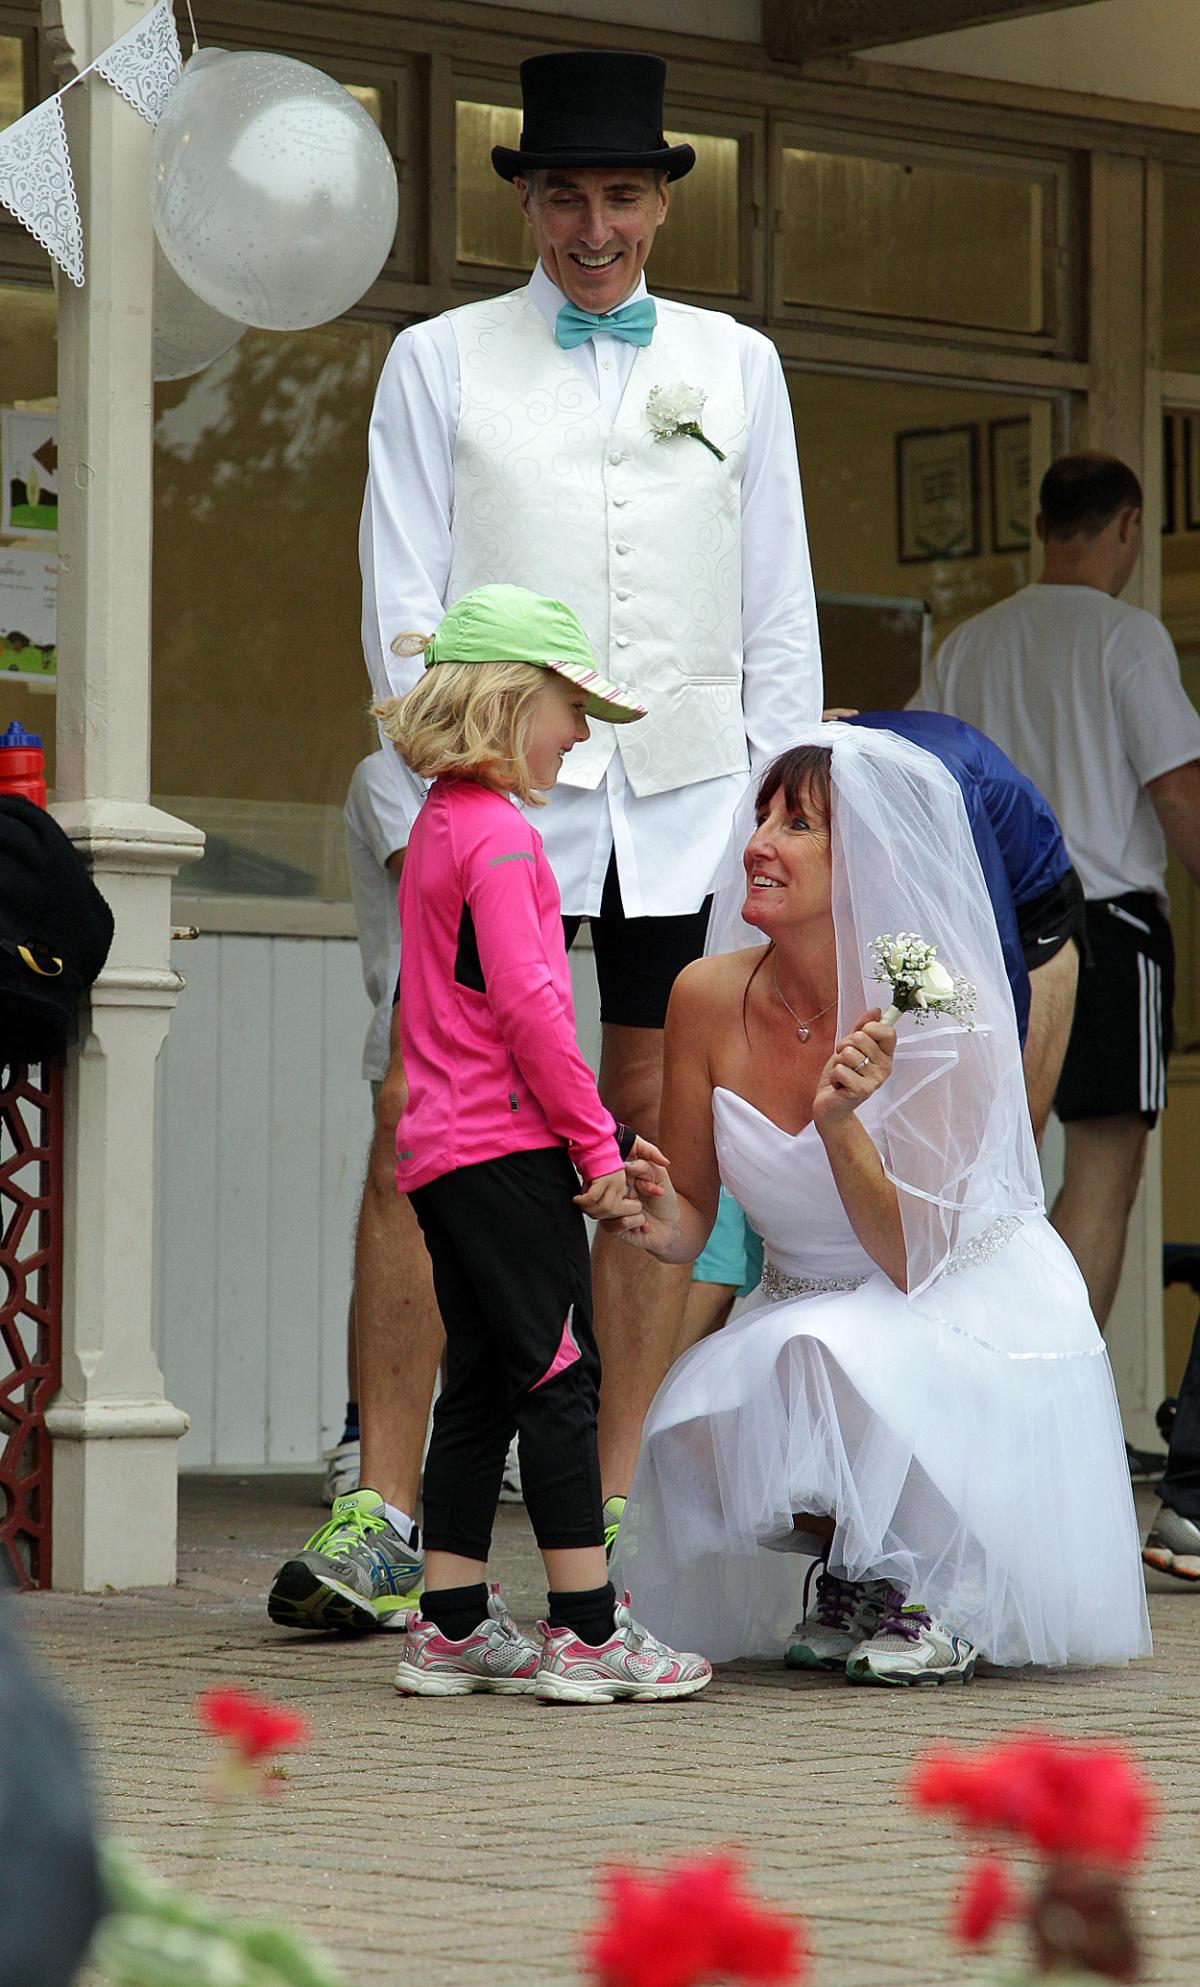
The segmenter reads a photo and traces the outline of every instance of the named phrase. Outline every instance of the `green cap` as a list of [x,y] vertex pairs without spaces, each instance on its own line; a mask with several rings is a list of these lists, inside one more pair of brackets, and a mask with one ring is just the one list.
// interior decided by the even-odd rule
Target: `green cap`
[[521,662],[559,674],[587,692],[586,715],[612,723],[628,723],[646,715],[646,710],[627,689],[598,673],[585,631],[575,613],[565,604],[510,584],[489,584],[465,594],[448,609],[426,649],[426,668],[442,663]]

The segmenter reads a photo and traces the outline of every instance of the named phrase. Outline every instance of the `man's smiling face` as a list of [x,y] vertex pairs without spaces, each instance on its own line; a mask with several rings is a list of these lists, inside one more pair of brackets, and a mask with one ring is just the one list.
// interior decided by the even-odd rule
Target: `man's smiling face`
[[546,169],[516,183],[543,268],[571,302],[589,312],[604,313],[622,305],[637,285],[657,230],[668,210],[666,178],[647,169],[627,168]]

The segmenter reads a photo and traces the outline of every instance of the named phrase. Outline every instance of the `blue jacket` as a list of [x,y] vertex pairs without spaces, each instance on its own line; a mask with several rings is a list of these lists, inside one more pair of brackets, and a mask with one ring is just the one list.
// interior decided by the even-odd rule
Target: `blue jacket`
[[1029,982],[1016,916],[1017,908],[1048,892],[1072,866],[1055,814],[1039,791],[988,737],[970,724],[941,713],[894,710],[861,713],[850,722],[894,733],[929,751],[947,766],[962,790],[971,829],[996,917],[1022,1045],[1028,1030]]

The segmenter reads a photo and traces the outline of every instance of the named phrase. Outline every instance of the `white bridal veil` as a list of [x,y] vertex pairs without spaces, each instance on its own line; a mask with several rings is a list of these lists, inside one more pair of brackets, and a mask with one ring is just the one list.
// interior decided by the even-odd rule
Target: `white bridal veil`
[[[832,748],[832,901],[838,961],[838,1035],[849,1033],[868,1008],[888,1006],[891,991],[873,979],[872,942],[883,933],[912,933],[936,946],[940,963],[975,986],[973,1027],[944,1015],[901,1016],[893,1074],[858,1113],[899,1193],[907,1253],[909,1295],[916,1296],[994,1222],[1043,1210],[1042,1184],[1028,1110],[1013,1006],[995,921],[960,790],[952,775],[935,756],[892,733],[837,723],[808,727],[794,743]],[[741,857],[754,827],[756,781],[739,808],[716,884],[706,950],[712,954],[767,942],[740,918],[747,885]]]

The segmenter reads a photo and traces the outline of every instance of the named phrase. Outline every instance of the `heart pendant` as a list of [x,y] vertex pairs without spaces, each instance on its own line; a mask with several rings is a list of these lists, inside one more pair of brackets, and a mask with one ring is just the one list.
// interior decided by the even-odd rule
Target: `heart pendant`
[[809,1040],[811,1031],[805,1024],[799,1024],[797,1028],[797,1033],[801,1042],[805,1043]]

